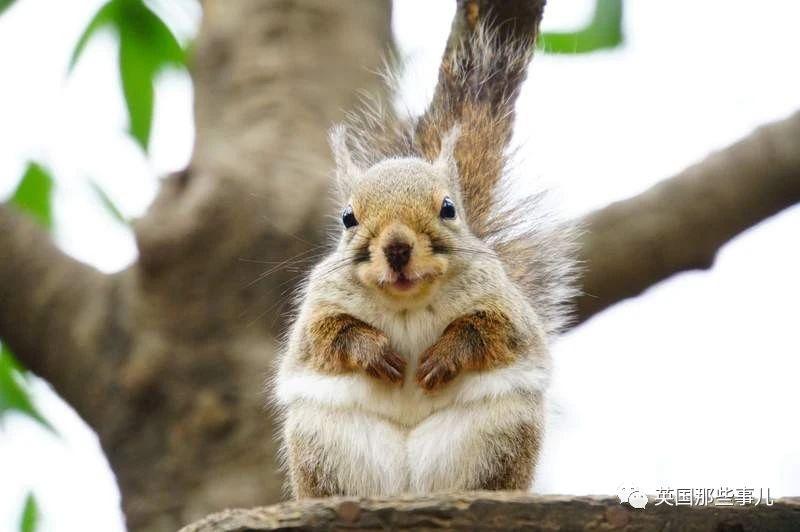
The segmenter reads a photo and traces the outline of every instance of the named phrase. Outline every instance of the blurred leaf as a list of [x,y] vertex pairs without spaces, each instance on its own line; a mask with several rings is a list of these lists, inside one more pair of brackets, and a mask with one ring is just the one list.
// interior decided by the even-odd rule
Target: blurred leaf
[[17,373],[23,377],[27,379],[27,372],[11,353],[9,349],[5,347],[1,342],[0,344],[0,358],[5,358],[11,370]]
[[580,54],[587,53],[601,49],[618,47],[623,41],[624,37],[622,32],[623,0],[596,0],[594,13],[591,21],[586,27],[576,32],[545,32],[540,36],[539,45],[546,53],[561,54]]
[[48,228],[52,228],[52,196],[53,180],[49,172],[41,165],[31,162],[28,166],[19,185],[11,198],[10,202],[33,216],[39,223]]
[[27,392],[23,386],[24,382],[21,374],[18,370],[19,366],[10,351],[3,344],[0,348],[0,419],[9,412],[15,411],[34,419],[50,430],[55,432],[53,428],[39,412],[35,407]]
[[82,34],[72,54],[69,66],[69,71],[72,71],[83,53],[87,44],[97,32],[107,26],[112,28],[118,17],[118,10],[119,12],[118,2],[111,1],[101,7]]
[[29,494],[26,499],[25,505],[23,511],[20,521],[20,532],[34,532],[36,531],[39,518],[39,512],[38,505],[33,495],[34,494]]
[[129,118],[129,132],[146,152],[148,148],[153,117],[155,78],[162,69],[170,65],[182,67],[186,66],[186,52],[168,26],[141,0],[110,0],[97,13],[77,43],[70,68],[77,62],[91,38],[102,28],[109,27],[117,34],[119,41],[119,67],[123,91]]
[[102,204],[115,220],[125,225],[130,225],[130,223],[111,199],[102,187],[92,180],[89,180],[90,185],[100,200]]
[[111,0],[121,2],[118,26],[122,39],[132,41],[155,66],[162,67],[170,64],[180,66],[186,66],[186,53],[168,26],[141,0]]
[[14,3],[14,0],[0,0],[0,14],[1,14]]
[[146,152],[148,148],[152,123],[154,100],[154,74],[152,65],[148,63],[147,58],[132,40],[123,39],[120,43],[119,57],[122,86],[129,116],[129,132],[139,143]]

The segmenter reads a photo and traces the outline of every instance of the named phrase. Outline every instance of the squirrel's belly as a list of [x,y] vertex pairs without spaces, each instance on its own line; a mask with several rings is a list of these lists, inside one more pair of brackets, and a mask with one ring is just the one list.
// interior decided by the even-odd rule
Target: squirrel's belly
[[438,410],[446,408],[455,402],[455,394],[451,391],[431,395],[424,393],[414,380],[412,372],[408,371],[403,386],[385,384],[365,375],[356,374],[340,375],[326,375],[303,367],[283,375],[276,382],[276,395],[279,403],[288,406],[295,402],[312,403],[322,407],[360,411],[371,413],[402,426],[409,427],[416,425]]
[[496,454],[506,445],[515,447],[505,449],[510,456],[520,452],[519,448],[537,444],[533,438],[518,439],[519,427],[541,427],[543,406],[540,398],[524,394],[512,394],[502,398],[483,401],[478,409],[473,405],[456,405],[436,412],[415,426],[403,426],[371,413],[357,410],[325,407],[305,402],[298,402],[288,407],[284,432],[285,443],[289,449],[325,465],[329,482],[337,487],[337,492],[348,495],[371,496],[419,493],[453,489],[475,489],[488,471],[505,465],[496,463]]
[[437,412],[455,405],[499,398],[520,392],[544,393],[549,383],[549,355],[545,352],[524,356],[513,365],[489,371],[464,373],[435,393],[427,393],[417,384],[415,376],[420,355],[438,339],[448,322],[447,318],[422,312],[399,317],[395,315],[359,315],[355,316],[381,329],[389,336],[392,346],[407,362],[402,386],[377,380],[362,372],[335,375],[318,372],[292,359],[287,359],[281,368],[276,383],[276,399],[286,407],[297,401],[330,407],[371,413],[406,428],[415,427]]
[[449,321],[446,316],[423,309],[402,313],[368,312],[355,308],[349,310],[352,315],[376,327],[387,335],[393,348],[406,362],[403,385],[397,385],[378,381],[362,372],[348,375],[326,377],[318,376],[315,380],[318,386],[314,394],[317,401],[326,404],[353,408],[376,414],[393,422],[406,427],[415,426],[435,412],[454,404],[460,384],[456,381],[447,389],[435,394],[427,394],[416,382],[415,376],[421,354],[437,341]]
[[284,369],[276,382],[276,397],[279,403],[289,407],[296,402],[316,404],[320,407],[359,411],[373,414],[404,427],[413,428],[437,412],[458,405],[462,405],[524,393],[544,394],[549,384],[549,360],[545,357],[529,357],[510,366],[485,372],[466,372],[437,392],[430,394],[423,391],[415,381],[416,364],[408,364],[403,386],[392,385],[376,380],[364,374],[328,375],[300,366]]

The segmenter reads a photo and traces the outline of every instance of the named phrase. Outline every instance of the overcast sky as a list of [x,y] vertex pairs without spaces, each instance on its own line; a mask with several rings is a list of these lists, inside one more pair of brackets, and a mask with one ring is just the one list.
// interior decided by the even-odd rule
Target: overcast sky
[[[604,313],[560,340],[554,348],[556,367],[548,432],[535,490],[548,493],[614,493],[621,483],[630,482],[653,494],[659,488],[769,487],[773,495],[800,495],[800,428],[793,422],[800,399],[796,301],[798,297],[800,211],[796,207],[745,233],[723,249],[712,271],[682,274]],[[626,2],[624,46],[618,50],[576,57],[538,55],[520,99],[516,143],[521,145],[520,187],[552,186],[564,212],[573,216],[635,194],[743,136],[762,123],[786,117],[800,107],[799,31],[800,3],[794,1],[674,0],[667,2]],[[123,132],[126,122],[116,71],[116,47],[110,35],[92,44],[72,77],[65,77],[71,48],[101,1],[20,0],[0,20],[0,200],[13,190],[28,158],[46,163],[57,177],[57,239],[66,251],[106,271],[119,270],[136,258],[131,233],[104,213],[88,185],[88,178],[100,182],[128,216],[141,215],[156,191],[158,177],[187,163],[193,141],[190,82],[183,74],[166,74],[159,85],[152,150],[149,160]],[[37,402],[61,434],[56,438],[26,419],[10,417],[0,431],[0,531],[15,521],[28,490],[37,494],[44,516],[43,530],[121,530],[117,487],[93,435],[41,380],[35,384]],[[398,1],[394,22],[401,49],[410,64],[403,82],[404,102],[419,110],[431,94],[452,11],[452,2]],[[544,24],[548,29],[572,29],[587,21],[593,1],[549,2]],[[198,11],[164,1],[170,20],[188,37],[197,25]]]

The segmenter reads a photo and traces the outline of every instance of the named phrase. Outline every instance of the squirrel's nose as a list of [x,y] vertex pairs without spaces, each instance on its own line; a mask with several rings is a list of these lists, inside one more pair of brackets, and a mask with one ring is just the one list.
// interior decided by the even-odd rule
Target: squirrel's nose
[[412,248],[409,244],[402,242],[393,242],[384,247],[384,253],[387,261],[392,269],[399,273],[407,265],[410,259]]

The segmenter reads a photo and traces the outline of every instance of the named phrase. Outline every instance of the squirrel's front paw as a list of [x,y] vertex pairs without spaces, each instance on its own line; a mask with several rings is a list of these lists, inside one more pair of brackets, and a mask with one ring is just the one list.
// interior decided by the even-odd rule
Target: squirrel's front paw
[[420,363],[417,371],[416,378],[417,382],[425,391],[432,392],[437,390],[454,379],[458,374],[460,370],[456,361],[449,353],[439,348],[438,344],[435,344],[424,352],[420,359]]
[[383,336],[381,337],[369,340],[368,344],[362,345],[356,358],[358,365],[369,375],[374,378],[392,383],[402,383],[404,376],[404,372],[406,365],[406,361],[393,350],[389,344],[388,338]]

